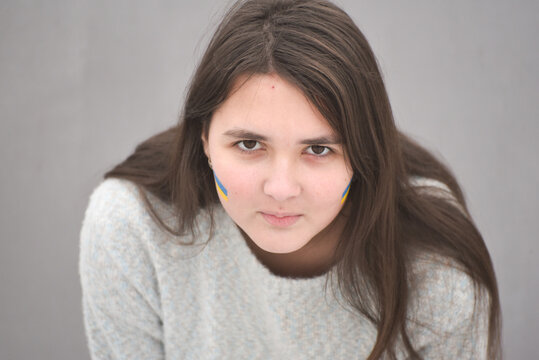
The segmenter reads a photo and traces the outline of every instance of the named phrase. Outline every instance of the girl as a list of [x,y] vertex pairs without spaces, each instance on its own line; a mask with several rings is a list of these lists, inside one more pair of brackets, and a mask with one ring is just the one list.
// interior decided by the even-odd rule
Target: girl
[[446,167],[396,129],[382,78],[369,44],[345,12],[324,0],[250,0],[237,2],[227,14],[212,39],[191,82],[180,124],[141,143],[132,155],[105,175],[106,180],[93,192],[81,232],[80,269],[86,330],[92,358],[191,359],[241,358],[332,359],[494,359],[500,357],[500,312],[496,280],[488,251],[469,214],[459,185]]

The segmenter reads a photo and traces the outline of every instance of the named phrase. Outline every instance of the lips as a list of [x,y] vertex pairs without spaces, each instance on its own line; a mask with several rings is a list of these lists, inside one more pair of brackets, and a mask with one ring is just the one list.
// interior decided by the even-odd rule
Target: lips
[[295,223],[300,219],[301,215],[291,214],[285,214],[271,213],[261,212],[261,214],[266,221],[271,225],[278,227],[282,227],[283,228],[291,226]]

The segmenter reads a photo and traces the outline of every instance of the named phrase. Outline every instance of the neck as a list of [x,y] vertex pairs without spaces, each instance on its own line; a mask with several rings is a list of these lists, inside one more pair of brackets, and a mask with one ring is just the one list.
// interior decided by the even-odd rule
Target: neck
[[241,233],[250,249],[261,263],[269,269],[273,274],[284,277],[301,278],[308,278],[322,275],[328,272],[335,263],[335,252],[344,224],[344,220],[341,213],[332,223],[313,238],[302,248],[290,253],[281,254],[268,252],[257,246],[247,234],[240,229]]

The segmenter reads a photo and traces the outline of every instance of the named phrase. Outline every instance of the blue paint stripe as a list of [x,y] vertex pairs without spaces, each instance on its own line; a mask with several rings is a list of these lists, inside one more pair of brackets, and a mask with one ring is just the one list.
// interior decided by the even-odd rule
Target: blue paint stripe
[[214,176],[215,179],[217,184],[222,192],[223,192],[225,196],[228,196],[228,193],[226,189],[217,177],[215,173],[216,172],[213,172]]
[[349,190],[350,186],[352,181],[350,181],[347,187],[343,193],[342,196],[342,198],[344,198]]

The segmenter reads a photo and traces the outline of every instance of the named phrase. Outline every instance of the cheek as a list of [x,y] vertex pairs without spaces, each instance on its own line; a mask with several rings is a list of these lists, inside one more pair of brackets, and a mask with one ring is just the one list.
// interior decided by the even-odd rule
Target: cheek
[[343,196],[350,180],[343,176],[332,177],[326,176],[324,177],[318,177],[316,181],[312,181],[309,185],[311,189],[310,193],[311,193],[313,197],[312,200],[317,203],[321,207],[340,207]]
[[244,166],[227,166],[229,167],[217,168],[215,169],[215,173],[224,187],[225,187],[228,193],[229,200],[239,201],[250,198],[256,190],[256,186],[255,173]]

